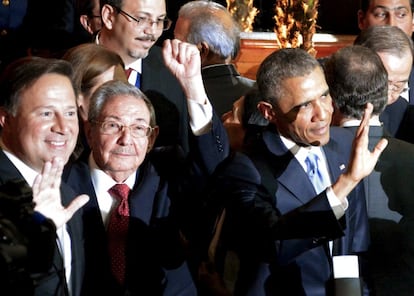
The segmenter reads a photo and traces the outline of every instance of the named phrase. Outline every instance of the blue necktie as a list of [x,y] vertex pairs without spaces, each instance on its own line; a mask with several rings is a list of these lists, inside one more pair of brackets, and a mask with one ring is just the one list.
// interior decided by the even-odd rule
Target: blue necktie
[[319,169],[318,164],[319,159],[318,155],[310,152],[305,160],[305,162],[307,166],[307,173],[310,180],[313,185],[315,190],[318,194],[324,190],[325,190],[327,186],[326,185],[322,175]]
[[141,81],[141,73],[137,72],[136,71],[137,75],[135,83],[135,86],[139,89],[140,89]]

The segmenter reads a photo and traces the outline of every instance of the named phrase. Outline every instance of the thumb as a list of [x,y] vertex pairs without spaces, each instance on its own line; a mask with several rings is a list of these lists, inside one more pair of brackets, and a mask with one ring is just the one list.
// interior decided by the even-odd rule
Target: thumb
[[375,147],[372,153],[373,153],[376,158],[378,159],[381,154],[387,146],[388,144],[388,140],[383,138],[383,139],[380,140]]
[[84,194],[76,197],[65,209],[65,217],[66,222],[70,220],[75,213],[89,201],[89,196],[85,194]]

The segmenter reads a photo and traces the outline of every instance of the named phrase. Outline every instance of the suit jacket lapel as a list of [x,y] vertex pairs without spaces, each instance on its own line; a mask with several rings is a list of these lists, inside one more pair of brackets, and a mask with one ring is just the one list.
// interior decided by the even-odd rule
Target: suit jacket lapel
[[24,178],[13,164],[5,154],[3,150],[1,148],[0,151],[0,165],[1,163],[0,170],[0,183],[4,183],[12,179],[24,179]]
[[335,139],[330,138],[330,141],[322,148],[326,156],[331,182],[334,183],[342,172],[346,169],[347,163],[343,161],[340,157],[341,154],[337,152],[340,151],[338,143],[334,140]]
[[130,215],[133,217],[138,218],[144,222],[149,226],[153,212],[154,202],[160,181],[160,177],[156,172],[154,167],[147,161],[143,164],[142,164],[137,174],[137,178],[133,189],[130,195],[129,205],[130,207]]
[[[293,196],[303,204],[306,203],[311,199],[317,195],[307,175],[300,164],[293,155],[286,147],[281,140],[279,135],[272,132],[265,131],[263,135],[263,140],[269,151],[270,160],[271,166],[276,168],[282,173],[278,176],[274,176],[278,179],[279,184],[291,192]],[[301,180],[299,185],[297,180]]]

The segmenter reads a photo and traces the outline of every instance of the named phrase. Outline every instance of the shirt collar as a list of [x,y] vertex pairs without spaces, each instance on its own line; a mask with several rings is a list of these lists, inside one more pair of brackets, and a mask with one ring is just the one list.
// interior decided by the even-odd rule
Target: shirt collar
[[284,144],[300,163],[303,164],[309,153],[311,152],[318,155],[321,159],[323,158],[323,154],[321,150],[321,147],[317,146],[309,146],[305,147],[297,145],[296,143],[289,139],[285,137],[280,135],[281,140]]
[[[340,125],[343,127],[353,127],[358,126],[361,124],[361,120],[355,119],[351,119],[346,121],[345,121]],[[379,120],[378,118],[371,118],[369,121],[369,125],[372,126],[382,126],[382,124]]]
[[137,59],[139,60],[136,60],[132,63],[128,65],[126,65],[125,69],[131,68],[132,69],[139,73],[142,73],[142,59]]
[[[97,191],[96,193],[103,191],[106,192],[117,183],[115,180],[98,167],[92,155],[92,153],[89,158],[89,164],[92,182]],[[125,185],[126,183],[131,190],[134,186],[136,178],[136,171],[130,175],[125,181],[124,183]]]

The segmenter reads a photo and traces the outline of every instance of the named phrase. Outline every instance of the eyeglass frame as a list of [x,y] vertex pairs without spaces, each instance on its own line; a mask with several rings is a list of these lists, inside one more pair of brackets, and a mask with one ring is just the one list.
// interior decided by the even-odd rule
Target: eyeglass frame
[[[133,138],[140,138],[149,137],[152,133],[154,129],[154,127],[145,124],[141,124],[125,125],[118,122],[114,120],[104,121],[100,121],[94,120],[90,122],[100,125],[99,127],[102,134],[109,135],[118,135],[124,132],[125,128],[128,128]],[[134,126],[142,126],[148,129],[145,136],[135,136],[131,129]],[[108,133],[103,131],[104,127],[104,125],[109,123],[114,123],[118,125],[119,125],[118,131],[114,133]]]
[[[388,91],[392,92],[396,94],[400,94],[409,90],[409,87],[407,86],[408,80],[394,81],[388,80]],[[397,85],[397,83],[401,83],[403,85],[399,86]]]
[[134,17],[120,8],[116,6],[110,5],[115,9],[116,9],[118,13],[128,17],[132,20],[135,21],[138,26],[142,26],[144,29],[145,25],[149,25],[153,28],[153,24],[157,24],[157,29],[159,29],[158,27],[158,23],[162,22],[163,26],[162,31],[165,31],[171,28],[172,22],[168,17],[166,17],[162,20],[160,20],[154,21],[149,18],[145,17],[142,17],[138,18]]

